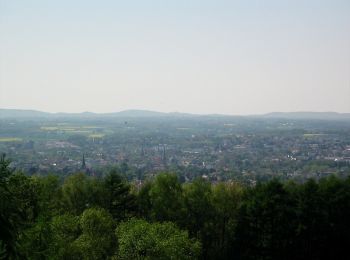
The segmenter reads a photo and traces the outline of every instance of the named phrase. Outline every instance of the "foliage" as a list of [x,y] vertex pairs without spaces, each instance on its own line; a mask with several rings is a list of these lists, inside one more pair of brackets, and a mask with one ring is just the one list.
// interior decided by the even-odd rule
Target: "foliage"
[[57,216],[53,217],[53,218],[50,224],[52,237],[51,236],[50,251],[50,259],[79,259],[79,251],[74,242],[79,236],[81,232],[79,225],[79,217],[67,214]]
[[170,221],[181,222],[182,215],[183,203],[182,188],[175,174],[168,174],[162,173],[157,176],[152,186],[149,191],[150,200],[152,207],[152,219],[160,221]]
[[103,209],[92,208],[84,211],[80,218],[80,225],[82,233],[79,237],[74,243],[83,259],[104,259],[108,256],[113,254],[114,250],[115,240],[113,232],[114,228],[114,224],[113,220],[111,216],[108,212]]
[[187,232],[178,229],[174,224],[169,222],[159,223],[149,223],[144,220],[132,219],[119,225],[116,231],[119,246],[118,255],[118,259],[194,259],[198,257],[200,252],[200,243],[194,239],[190,239]]
[[39,177],[33,176],[32,178],[35,183],[37,193],[39,213],[42,217],[46,217],[48,218],[59,215],[61,211],[62,205],[62,188],[58,176],[53,175],[49,175],[44,177]]
[[19,240],[21,253],[22,256],[27,258],[34,259],[47,259],[52,252],[50,247],[52,232],[49,221],[48,223],[45,219],[38,219],[34,224],[27,228],[23,230]]
[[85,209],[95,206],[101,205],[103,200],[103,185],[101,181],[96,179],[88,178],[84,173],[78,173],[67,177],[62,187],[62,199],[64,210],[76,215],[80,215]]

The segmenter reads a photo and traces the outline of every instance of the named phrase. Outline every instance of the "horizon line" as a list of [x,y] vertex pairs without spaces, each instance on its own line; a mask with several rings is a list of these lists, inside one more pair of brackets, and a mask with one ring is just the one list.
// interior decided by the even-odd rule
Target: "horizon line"
[[60,111],[56,112],[51,112],[38,109],[26,108],[16,108],[0,107],[0,110],[7,110],[28,111],[37,112],[51,114],[53,115],[58,114],[94,114],[98,115],[109,114],[115,114],[125,112],[137,111],[142,112],[147,112],[163,114],[183,114],[188,115],[207,116],[211,116],[215,115],[222,116],[259,116],[272,114],[277,113],[282,113],[286,114],[291,113],[317,113],[321,114],[321,113],[344,114],[350,114],[350,112],[326,111],[299,110],[293,111],[272,111],[263,113],[247,114],[236,114],[214,113],[197,113],[187,112],[173,111],[167,112],[148,109],[137,109],[135,108],[119,110],[120,111],[104,112],[83,111],[79,112],[64,112]]

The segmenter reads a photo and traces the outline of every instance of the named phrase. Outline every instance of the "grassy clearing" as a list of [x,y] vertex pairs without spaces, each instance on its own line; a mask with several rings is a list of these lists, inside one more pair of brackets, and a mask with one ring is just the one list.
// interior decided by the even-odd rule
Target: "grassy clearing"
[[89,135],[89,138],[102,138],[106,135],[102,134],[93,134]]
[[66,133],[73,134],[71,133],[76,134],[90,134],[91,132],[92,131],[84,130],[65,130]]
[[44,126],[40,128],[41,130],[46,131],[70,131],[68,132],[75,131],[91,131],[95,129],[100,129],[103,127],[93,126],[74,126],[61,123],[59,124],[56,125],[58,126]]
[[105,136],[105,133],[100,133],[96,133],[96,129],[98,132],[102,130],[103,130],[103,128],[98,126],[84,125],[80,126],[72,125],[61,123],[54,126],[44,126],[40,128],[43,131],[54,131],[63,132],[69,134],[82,134],[87,136],[90,138],[101,138]]
[[23,140],[21,138],[13,137],[0,137],[0,142],[19,142]]
[[94,126],[81,126],[81,128],[88,129],[101,129],[104,127]]
[[312,137],[323,136],[327,134],[304,134],[304,137]]
[[40,129],[44,131],[56,131],[60,128],[56,127],[41,127]]

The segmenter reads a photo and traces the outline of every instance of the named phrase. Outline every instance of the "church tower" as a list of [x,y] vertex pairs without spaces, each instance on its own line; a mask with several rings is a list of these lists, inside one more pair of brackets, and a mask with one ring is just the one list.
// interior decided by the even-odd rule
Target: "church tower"
[[86,169],[85,156],[85,154],[83,154],[82,165],[82,169]]

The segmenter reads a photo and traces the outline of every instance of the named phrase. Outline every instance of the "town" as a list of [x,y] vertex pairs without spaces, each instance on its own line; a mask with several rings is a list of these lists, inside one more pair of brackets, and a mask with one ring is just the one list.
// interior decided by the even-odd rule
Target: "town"
[[64,177],[76,172],[84,172],[92,176],[102,176],[112,168],[116,168],[131,181],[142,181],[161,172],[177,173],[181,182],[188,182],[200,176],[213,182],[231,180],[235,180],[254,185],[257,181],[278,178],[282,180],[292,179],[298,181],[303,181],[309,178],[317,179],[331,175],[346,176],[350,174],[350,120],[313,120],[277,118],[217,116],[169,115],[161,116],[126,116],[118,117],[103,117],[99,116],[85,117],[22,118],[2,118],[0,125],[0,151],[12,160],[11,167],[31,175],[39,175],[56,174]]

